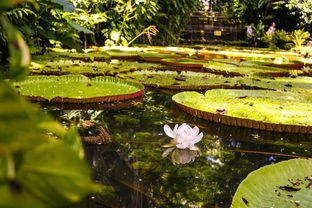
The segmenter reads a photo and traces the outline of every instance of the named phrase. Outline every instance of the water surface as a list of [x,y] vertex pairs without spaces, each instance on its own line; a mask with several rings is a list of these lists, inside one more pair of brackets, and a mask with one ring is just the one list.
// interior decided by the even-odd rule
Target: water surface
[[[307,135],[276,133],[222,125],[190,116],[179,110],[171,101],[171,92],[155,91],[148,91],[145,96],[144,102],[129,108],[113,110],[80,110],[74,111],[52,110],[53,115],[63,122],[79,122],[83,120],[95,120],[95,125],[90,128],[81,131],[82,136],[97,136],[99,126],[105,127],[111,136],[113,141],[107,144],[85,144],[86,157],[94,173],[94,180],[103,184],[112,186],[115,190],[114,196],[103,196],[99,195],[91,196],[83,202],[74,207],[88,208],[107,207],[117,208],[192,207],[229,207],[236,189],[241,181],[252,171],[266,165],[273,164],[280,161],[291,159],[291,156],[303,156],[312,157],[310,143],[312,136]],[[165,149],[162,145],[168,143],[171,139],[164,134],[163,125],[167,124],[171,127],[183,123],[198,126],[204,134],[204,138],[196,145],[201,149],[201,154],[194,154],[189,151],[176,150],[165,158],[161,157]],[[279,156],[267,153],[285,154],[290,156]]]

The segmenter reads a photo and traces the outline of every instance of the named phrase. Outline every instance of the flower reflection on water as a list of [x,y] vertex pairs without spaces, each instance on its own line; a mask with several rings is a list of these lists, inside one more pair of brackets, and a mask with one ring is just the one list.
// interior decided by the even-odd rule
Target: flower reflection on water
[[199,133],[199,129],[196,125],[193,129],[187,124],[183,123],[182,125],[178,126],[178,124],[176,124],[173,130],[167,125],[164,126],[164,130],[167,136],[173,138],[170,143],[162,146],[168,148],[163,152],[162,157],[167,157],[171,152],[171,159],[174,165],[177,164],[186,164],[194,161],[196,157],[200,156],[200,152],[199,148],[194,144],[198,143],[202,138],[203,136],[203,132]]
[[171,160],[174,165],[179,164],[186,164],[194,161],[196,157],[200,156],[200,151],[198,150],[183,149],[179,149],[175,147],[170,147],[172,148],[168,148],[163,152],[162,156],[165,157],[166,157],[172,152],[171,156]]

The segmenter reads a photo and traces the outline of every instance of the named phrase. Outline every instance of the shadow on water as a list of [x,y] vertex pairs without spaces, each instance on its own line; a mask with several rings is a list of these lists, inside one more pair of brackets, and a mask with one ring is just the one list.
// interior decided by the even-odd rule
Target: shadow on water
[[[53,109],[52,113],[63,122],[89,120],[93,120],[95,125],[88,129],[80,129],[82,136],[94,136],[98,134],[98,126],[104,126],[114,141],[108,144],[97,145],[85,144],[86,157],[92,167],[94,175],[94,180],[106,185],[112,186],[115,190],[114,196],[91,196],[86,200],[74,207],[86,208],[101,207],[124,208],[185,207],[229,207],[236,189],[241,181],[252,171],[260,167],[289,159],[293,156],[312,157],[310,149],[311,135],[289,134],[255,130],[222,125],[190,116],[176,108],[171,101],[171,95],[157,91],[148,91],[145,96],[144,102],[127,109],[95,110],[66,111]],[[197,145],[201,151],[201,155],[188,151],[174,150],[166,157],[162,157],[165,148],[161,146],[171,140],[163,133],[163,125],[168,124],[172,128],[176,123],[180,124],[185,123],[198,126],[205,136]],[[276,154],[286,154],[281,156]],[[67,116],[67,120],[63,119]]]

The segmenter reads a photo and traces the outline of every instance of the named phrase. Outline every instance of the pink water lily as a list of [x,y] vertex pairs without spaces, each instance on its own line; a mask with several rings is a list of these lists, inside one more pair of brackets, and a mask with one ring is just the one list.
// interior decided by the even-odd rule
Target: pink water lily
[[187,124],[183,123],[182,125],[178,126],[178,124],[176,124],[173,130],[166,124],[165,126],[164,124],[164,130],[167,136],[174,138],[172,139],[170,144],[164,145],[164,147],[170,147],[175,146],[180,149],[200,150],[194,145],[197,143],[202,139],[203,135],[203,132],[199,133],[199,129],[196,125],[193,129]]

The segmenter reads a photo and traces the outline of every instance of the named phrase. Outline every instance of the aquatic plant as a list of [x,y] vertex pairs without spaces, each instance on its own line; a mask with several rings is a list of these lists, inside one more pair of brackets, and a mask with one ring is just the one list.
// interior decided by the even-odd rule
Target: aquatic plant
[[239,185],[232,202],[231,208],[240,208],[251,207],[255,208],[262,207],[311,207],[311,202],[310,198],[312,189],[310,188],[312,184],[311,171],[312,164],[311,160],[303,159],[293,159],[286,161],[280,162],[276,164],[263,167],[250,173],[244,181]]
[[178,126],[178,124],[176,124],[173,130],[166,124],[165,126],[164,124],[164,130],[167,136],[168,136],[174,139],[168,144],[164,145],[164,147],[170,147],[175,146],[180,149],[200,150],[194,145],[197,143],[202,139],[203,135],[203,132],[199,133],[199,129],[196,125],[193,129],[187,124],[183,123],[182,125]]
[[72,103],[81,103],[104,102],[108,102],[131,99],[140,96],[144,94],[144,86],[139,83],[122,80],[111,77],[97,77],[90,79],[87,77],[80,75],[66,75],[64,76],[30,76],[24,81],[15,83],[15,87],[22,95],[27,97],[30,99],[40,101],[65,102]]
[[168,89],[187,90],[203,90],[225,88],[243,88],[239,81],[242,77],[234,77],[228,78],[223,76],[210,73],[204,73],[187,71],[183,71],[179,73],[175,71],[156,71],[140,70],[142,71],[137,71],[125,73],[118,74],[118,77],[140,82],[146,86],[151,87],[164,88]]
[[101,76],[106,75],[110,76],[115,75],[119,73],[122,73],[139,70],[139,69],[143,70],[149,70],[160,67],[160,65],[155,63],[145,63],[133,62],[117,60],[113,60],[105,62],[99,61],[92,61],[85,62],[80,60],[66,59],[61,59],[59,60],[49,60],[48,62],[45,60],[39,60],[32,63],[31,69],[32,74],[54,75],[77,74],[81,74],[87,76]]
[[311,105],[311,97],[308,95],[284,92],[261,90],[226,90],[220,89],[218,90],[208,90],[205,95],[195,92],[185,92],[179,93],[173,96],[173,101],[183,110],[195,116],[209,120],[229,125],[266,130],[284,132],[305,133],[312,134]]

